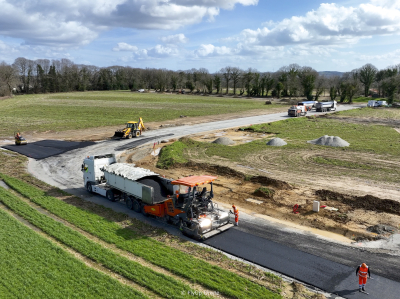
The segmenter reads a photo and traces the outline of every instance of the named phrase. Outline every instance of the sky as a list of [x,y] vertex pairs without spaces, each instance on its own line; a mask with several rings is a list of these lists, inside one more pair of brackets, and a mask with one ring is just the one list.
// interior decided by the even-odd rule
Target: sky
[[262,72],[277,71],[280,67],[295,63],[301,66],[310,66],[319,71],[350,71],[370,62],[380,69],[400,63],[400,0],[354,0],[327,2],[310,0],[134,0],[0,0],[0,62],[12,63],[18,57],[24,57],[31,60],[68,58],[75,63],[103,67],[116,65],[143,68],[164,68],[174,70],[205,68],[214,73],[227,65],[244,69],[252,68]]

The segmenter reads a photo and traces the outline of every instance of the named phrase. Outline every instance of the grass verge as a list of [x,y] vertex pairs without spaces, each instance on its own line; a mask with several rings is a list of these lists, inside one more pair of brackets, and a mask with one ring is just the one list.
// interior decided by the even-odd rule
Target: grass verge
[[94,235],[106,242],[114,244],[119,248],[135,254],[156,265],[164,268],[193,282],[198,283],[210,289],[217,291],[221,294],[234,298],[281,298],[281,296],[259,285],[228,271],[216,266],[207,263],[182,252],[178,251],[150,238],[145,237],[128,228],[122,228],[117,224],[104,218],[85,210],[73,206],[58,200],[52,196],[47,196],[45,192],[39,189],[19,180],[2,174],[0,176],[10,187],[52,213],[84,230],[89,233]]
[[[88,267],[58,246],[33,231],[0,209],[0,229],[1,233],[0,240],[0,297],[5,298],[148,298],[141,293],[96,270]],[[0,193],[1,199],[6,201],[13,200],[0,186]]]
[[114,272],[119,274],[143,286],[165,298],[185,298],[187,294],[197,292],[188,286],[172,278],[154,271],[135,262],[122,257],[108,249],[105,248],[95,242],[90,240],[76,231],[68,227],[37,211],[17,197],[0,187],[0,200],[8,207],[16,213],[49,235],[87,257],[101,264]]

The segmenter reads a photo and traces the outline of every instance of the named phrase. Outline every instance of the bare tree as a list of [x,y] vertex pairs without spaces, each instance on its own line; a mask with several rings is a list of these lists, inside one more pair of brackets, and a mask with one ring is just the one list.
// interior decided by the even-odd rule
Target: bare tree
[[375,80],[376,75],[378,71],[376,67],[371,64],[367,64],[358,69],[357,71],[359,75],[359,79],[360,81],[364,86],[364,95],[366,98],[369,94],[369,89],[371,85]]
[[218,71],[218,73],[214,74],[214,84],[216,88],[216,93],[218,94],[222,91],[221,84],[221,75]]
[[272,75],[271,73],[265,73],[265,80],[266,84],[265,86],[266,92],[266,96],[268,96],[269,91],[272,90],[273,86],[274,86],[275,80]]
[[236,95],[237,84],[239,83],[242,72],[238,67],[232,67],[231,70],[231,77],[233,85],[233,94]]
[[310,67],[304,66],[299,70],[298,74],[297,74],[300,81],[300,83],[303,89],[304,96],[306,96],[308,100],[312,100],[313,98],[312,94],[315,87],[315,82],[318,77],[318,73],[313,69]]
[[323,76],[321,76],[316,79],[315,90],[315,101],[318,101],[319,98],[324,91],[325,90],[326,82],[326,78]]
[[18,81],[18,75],[16,69],[9,65],[4,62],[0,62],[0,96],[10,96],[12,93],[13,87],[14,89],[17,85]]
[[226,85],[226,94],[228,94],[229,90],[229,83],[231,79],[232,71],[232,67],[228,66],[228,67],[223,68],[219,71],[221,72],[224,79],[225,79]]

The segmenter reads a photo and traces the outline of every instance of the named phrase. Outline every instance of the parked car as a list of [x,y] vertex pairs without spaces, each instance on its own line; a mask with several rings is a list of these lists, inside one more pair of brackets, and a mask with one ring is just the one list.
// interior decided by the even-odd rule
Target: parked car
[[139,89],[138,92],[142,92],[141,93],[146,91],[143,89]]
[[368,107],[387,107],[388,105],[386,101],[382,100],[376,101],[378,100],[369,100],[367,106]]

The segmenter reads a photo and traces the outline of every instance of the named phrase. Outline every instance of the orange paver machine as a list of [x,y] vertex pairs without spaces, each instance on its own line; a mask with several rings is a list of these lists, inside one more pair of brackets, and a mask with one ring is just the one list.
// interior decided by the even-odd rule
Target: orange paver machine
[[145,215],[160,218],[171,224],[177,225],[184,234],[195,239],[203,240],[231,228],[233,225],[230,221],[228,212],[219,208],[217,203],[213,202],[214,193],[213,188],[213,181],[218,177],[206,175],[185,177],[177,180],[168,179],[146,169],[135,167],[131,164],[117,163],[113,155],[89,156],[83,161],[82,168],[84,183],[88,191],[102,195],[111,201],[124,200],[128,208]]

